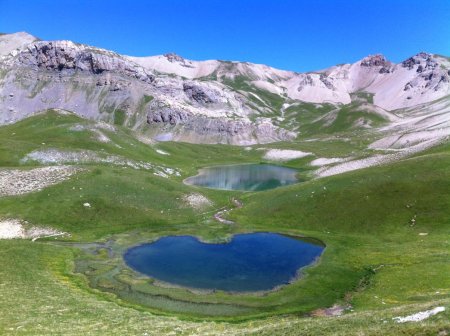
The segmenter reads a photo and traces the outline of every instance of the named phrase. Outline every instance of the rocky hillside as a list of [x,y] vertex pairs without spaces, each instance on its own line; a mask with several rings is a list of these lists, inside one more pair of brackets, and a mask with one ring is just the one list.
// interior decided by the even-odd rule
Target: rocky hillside
[[298,73],[279,70],[263,65],[235,62],[211,61],[197,62],[186,60],[175,54],[142,58],[129,57],[146,68],[163,73],[169,73],[192,79],[214,79],[224,83],[242,80],[260,89],[295,100],[316,103],[321,103],[325,102],[347,104],[351,102],[351,94],[360,91],[366,91],[374,94],[374,104],[387,110],[391,110],[415,105],[432,101],[446,95],[450,94],[450,58],[421,52],[399,64],[394,64],[386,59],[383,55],[375,55],[369,56],[353,64],[338,65],[321,71],[308,73]]
[[366,128],[391,124],[399,120],[397,110],[435,101],[450,94],[450,60],[442,56],[420,53],[398,64],[393,64],[381,55],[369,56],[356,63],[336,66],[321,71],[301,74],[249,63],[221,61],[191,61],[174,54],[142,58],[125,56],[106,50],[66,41],[40,41],[25,32],[0,36],[0,124],[15,122],[39,111],[51,108],[70,110],[83,117],[123,125],[158,140],[170,140],[200,143],[226,143],[244,145],[294,139],[303,133],[330,126],[344,112],[351,115],[343,127]]

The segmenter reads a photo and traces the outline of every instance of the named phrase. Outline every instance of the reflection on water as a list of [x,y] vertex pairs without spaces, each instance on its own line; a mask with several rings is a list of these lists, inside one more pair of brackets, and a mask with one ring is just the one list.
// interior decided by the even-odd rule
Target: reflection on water
[[247,165],[240,165],[220,166],[202,169],[200,170],[200,174],[189,178],[185,180],[186,183],[215,189],[236,190],[242,190],[257,191],[270,189],[298,182],[296,175],[297,171],[289,168],[272,165],[252,164]]

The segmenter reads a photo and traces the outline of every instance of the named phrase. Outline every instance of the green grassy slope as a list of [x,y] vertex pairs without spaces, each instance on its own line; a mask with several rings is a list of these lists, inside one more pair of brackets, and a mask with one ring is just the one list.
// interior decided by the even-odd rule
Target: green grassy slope
[[231,79],[226,77],[222,79],[223,83],[228,86],[233,90],[244,94],[247,98],[249,107],[258,112],[258,116],[270,118],[274,124],[283,128],[299,132],[299,137],[302,139],[313,136],[344,134],[350,132],[361,131],[372,128],[381,126],[387,122],[386,118],[376,112],[377,107],[373,105],[373,94],[362,91],[354,93],[351,95],[352,102],[348,104],[336,104],[326,103],[318,104],[294,101],[283,94],[278,95],[257,87],[252,83],[252,79],[243,75],[239,75]]
[[[122,244],[141,238],[170,234],[194,234],[208,240],[221,240],[236,232],[271,231],[315,237],[325,242],[327,247],[319,263],[306,271],[303,279],[278,291],[262,296],[245,295],[236,296],[219,293],[208,295],[151,286],[144,289],[172,300],[208,307],[206,303],[226,304],[235,307],[238,315],[226,319],[236,321],[245,317],[246,321],[232,324],[214,321],[202,321],[204,312],[190,313],[183,310],[171,313],[166,299],[159,309],[140,306],[129,297],[118,298],[115,294],[89,287],[90,278],[74,272],[76,263],[82,255],[79,249],[46,241],[0,241],[0,334],[163,334],[176,330],[181,334],[276,334],[407,335],[434,335],[440,332],[450,332],[450,262],[450,144],[445,144],[396,163],[316,180],[265,192],[251,193],[217,191],[186,186],[180,181],[203,165],[260,161],[261,153],[228,146],[207,146],[167,143],[149,146],[137,141],[130,132],[119,127],[116,132],[103,131],[112,140],[109,144],[95,141],[89,131],[72,132],[70,126],[89,122],[73,116],[51,112],[0,128],[0,166],[20,167],[20,158],[34,149],[53,148],[76,150],[87,149],[178,168],[182,173],[181,177],[161,178],[148,171],[92,163],[84,166],[86,171],[63,183],[27,195],[0,198],[0,218],[21,218],[37,225],[51,226],[71,233],[69,240],[86,242],[101,241],[114,237]],[[438,306],[447,306],[447,311],[421,323],[395,324],[391,318]],[[230,205],[231,196],[242,199],[244,206],[231,212],[230,218],[238,222],[233,227],[212,222],[212,214],[219,208]],[[200,192],[214,202],[213,206],[200,212],[183,205],[180,197],[191,192]],[[304,317],[312,309],[331,307],[334,303],[352,306],[353,311],[343,317]],[[142,284],[122,274],[121,279],[134,291],[142,290]],[[156,148],[169,152],[169,156],[159,155]],[[89,210],[83,207],[84,201],[93,204]],[[159,315],[178,315],[184,320]],[[238,312],[241,307],[252,308],[246,312]],[[220,315],[207,320],[223,320]],[[113,262],[105,257],[108,266]],[[269,316],[292,313],[287,316]]]
[[[116,131],[99,130],[112,140],[106,143],[99,142],[95,138],[95,133],[88,129],[77,131],[71,129],[75,126],[95,127],[95,123],[81,118],[73,114],[64,115],[54,111],[50,111],[28,118],[11,125],[0,127],[0,166],[20,166],[20,160],[28,153],[37,149],[55,148],[65,150],[91,150],[107,154],[116,155],[133,160],[151,162],[157,164],[163,164],[189,170],[188,174],[194,173],[196,168],[213,162],[219,164],[223,162],[239,162],[243,160],[258,161],[260,157],[257,152],[251,155],[241,147],[234,147],[223,145],[199,145],[180,143],[161,143],[150,146],[137,140],[130,130],[116,125]],[[164,156],[157,153],[155,149],[161,149],[173,155]]]
[[323,274],[327,258],[334,258],[345,250],[333,263],[352,265],[357,269],[369,269],[371,275],[368,281],[368,288],[352,293],[351,303],[359,309],[382,308],[410,302],[418,302],[450,296],[450,269],[449,258],[450,244],[448,237],[450,226],[450,168],[450,152],[447,145],[428,153],[387,166],[367,169],[342,175],[308,182],[304,184],[257,194],[245,195],[243,201],[248,205],[233,213],[233,217],[243,226],[262,229],[272,226],[288,231],[292,230],[306,232],[322,239],[330,245],[321,265],[313,271]]

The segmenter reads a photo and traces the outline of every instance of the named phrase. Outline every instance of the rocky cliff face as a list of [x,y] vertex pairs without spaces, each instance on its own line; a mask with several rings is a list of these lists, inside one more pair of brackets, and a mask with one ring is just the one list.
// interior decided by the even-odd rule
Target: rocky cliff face
[[57,71],[61,75],[75,75],[77,72],[97,75],[110,72],[119,75],[135,79],[149,84],[153,82],[155,78],[151,72],[124,58],[117,54],[106,50],[90,48],[86,46],[76,44],[70,41],[57,41],[53,42],[39,41],[29,45],[14,58],[11,63],[13,67],[24,67],[32,69],[36,71]]
[[[403,91],[408,91],[416,89],[420,90],[423,95],[427,90],[432,90],[436,92],[447,89],[450,81],[450,70],[442,66],[431,54],[425,53],[419,53],[419,54],[402,62],[402,66],[410,71],[415,71],[418,75],[406,84]],[[412,99],[411,95],[408,99]]]
[[58,108],[72,111],[83,117],[119,124],[158,138],[195,142],[243,144],[264,143],[295,138],[298,124],[287,121],[284,111],[303,102],[338,105],[351,103],[355,93],[363,91],[373,94],[373,103],[385,110],[393,110],[430,102],[450,94],[450,62],[447,58],[421,52],[399,64],[393,64],[381,55],[369,56],[356,63],[337,66],[322,71],[303,74],[271,68],[267,66],[248,63],[213,61],[198,62],[187,60],[175,54],[143,58],[124,56],[110,51],[66,41],[40,41],[25,33],[0,36],[0,124],[9,123],[22,119],[33,113],[50,108]]
[[208,88],[204,88],[201,86],[191,82],[186,82],[188,83],[183,83],[183,90],[187,96],[187,97],[196,102],[200,104],[209,105],[219,102],[220,92]]
[[200,115],[196,115],[181,109],[170,107],[156,107],[153,103],[151,108],[147,115],[147,121],[150,126],[158,127],[164,135],[158,140],[169,140],[193,142],[198,142],[194,139],[202,139],[202,143],[228,143],[238,145],[248,145],[256,143],[267,143],[282,140],[291,140],[295,138],[296,133],[275,127],[270,120],[261,118],[253,123],[244,119],[236,120],[232,120],[224,118],[210,118]]
[[[0,123],[10,123],[21,119],[33,113],[50,108],[58,108],[73,111],[81,116],[93,119],[122,124],[137,130],[155,135],[164,128],[164,133],[169,127],[174,127],[178,138],[194,142],[214,142],[240,144],[240,139],[245,139],[245,144],[292,139],[292,134],[272,125],[271,132],[261,132],[259,123],[250,123],[248,117],[253,112],[245,103],[245,97],[227,88],[219,83],[199,82],[165,75],[159,75],[150,69],[145,68],[128,58],[109,51],[78,44],[68,41],[31,41],[22,45],[14,44],[11,50],[4,50],[4,55],[0,60]],[[168,55],[174,62],[179,58]]]

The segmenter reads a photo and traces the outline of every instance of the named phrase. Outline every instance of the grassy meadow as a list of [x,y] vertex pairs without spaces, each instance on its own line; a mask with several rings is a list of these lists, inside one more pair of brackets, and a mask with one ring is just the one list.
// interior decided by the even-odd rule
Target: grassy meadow
[[[450,328],[450,144],[444,144],[411,157],[391,164],[318,179],[312,179],[311,157],[290,161],[285,165],[298,169],[307,180],[298,184],[261,192],[220,191],[185,185],[181,181],[206,165],[265,162],[260,147],[297,149],[325,157],[354,154],[364,156],[364,137],[354,137],[352,142],[324,134],[318,141],[271,144],[246,148],[223,145],[197,145],[173,142],[144,144],[129,130],[116,125],[116,130],[100,130],[111,141],[99,142],[92,131],[93,123],[70,114],[66,115],[51,111],[8,126],[0,127],[0,168],[29,169],[41,165],[37,162],[21,160],[33,150],[55,149],[78,152],[87,151],[178,169],[180,176],[161,177],[148,170],[95,162],[79,164],[84,170],[68,180],[33,193],[0,198],[0,218],[17,218],[38,226],[51,227],[71,234],[63,237],[31,240],[0,240],[0,334],[23,335],[125,335],[220,335],[449,335]],[[201,293],[182,288],[167,288],[137,274],[124,265],[121,254],[128,246],[169,234],[190,234],[211,242],[222,242],[238,232],[266,231],[318,238],[327,245],[318,263],[304,270],[301,279],[276,291],[239,295],[222,292]],[[392,318],[436,307],[445,306],[446,311],[421,322],[398,324]],[[183,202],[184,196],[197,192],[208,198],[213,204],[197,210]],[[228,216],[236,224],[226,225],[213,220],[214,213],[226,207],[233,209]],[[320,310],[336,305],[347,308],[343,316],[320,316]],[[232,199],[239,199],[244,207],[234,208]],[[85,127],[74,131],[76,124]],[[88,201],[90,208],[83,206]]]

